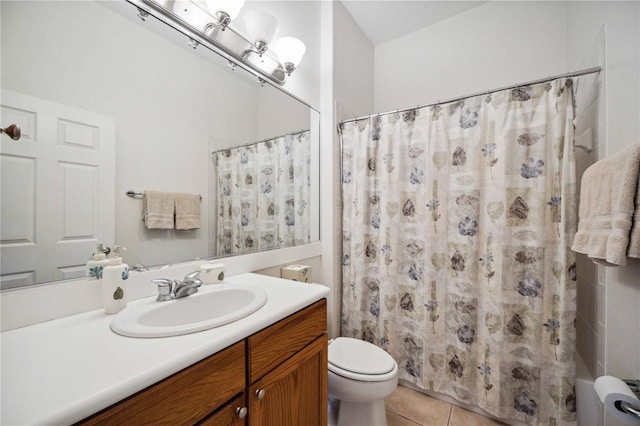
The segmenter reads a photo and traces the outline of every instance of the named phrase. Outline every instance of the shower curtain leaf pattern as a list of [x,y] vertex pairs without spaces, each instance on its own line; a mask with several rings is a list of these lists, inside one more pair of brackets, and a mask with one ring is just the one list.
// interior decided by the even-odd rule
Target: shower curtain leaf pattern
[[310,243],[310,213],[307,205],[310,195],[310,134],[308,130],[295,134],[290,134],[255,144],[220,151],[214,154],[217,179],[217,197],[216,204],[219,208],[216,233],[213,237],[217,242],[216,254],[221,255],[239,253]]
[[543,84],[520,87],[449,104],[360,120],[340,125],[343,150],[343,297],[342,334],[373,342],[389,352],[398,361],[401,379],[479,407],[500,418],[514,419],[533,425],[575,425],[574,363],[575,337],[575,260],[569,248],[575,231],[575,166],[573,154],[573,93],[570,80],[560,79]]

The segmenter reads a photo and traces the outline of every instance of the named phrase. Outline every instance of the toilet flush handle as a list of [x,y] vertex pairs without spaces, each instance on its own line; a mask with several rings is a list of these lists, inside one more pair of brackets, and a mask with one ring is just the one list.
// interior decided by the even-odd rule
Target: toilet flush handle
[[265,397],[266,391],[263,389],[259,389],[255,391],[255,394],[258,399],[261,400]]

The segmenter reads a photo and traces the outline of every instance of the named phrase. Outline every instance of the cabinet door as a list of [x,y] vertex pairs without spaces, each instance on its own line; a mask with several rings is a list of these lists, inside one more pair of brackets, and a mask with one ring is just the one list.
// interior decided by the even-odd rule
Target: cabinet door
[[246,425],[247,408],[245,402],[245,395],[242,393],[231,401],[223,406],[215,413],[198,424],[198,426],[242,426]]
[[250,386],[248,398],[249,406],[249,425],[254,426],[314,426],[325,426],[327,422],[327,359],[328,345],[326,332],[290,358],[278,367]]

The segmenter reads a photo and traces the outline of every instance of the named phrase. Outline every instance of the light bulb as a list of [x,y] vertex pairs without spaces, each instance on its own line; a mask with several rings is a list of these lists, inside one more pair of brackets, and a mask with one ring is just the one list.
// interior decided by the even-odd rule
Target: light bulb
[[277,55],[279,59],[285,66],[285,69],[289,75],[300,62],[306,50],[304,43],[298,39],[293,37],[282,37],[275,41],[272,49]]
[[278,23],[275,17],[265,12],[256,10],[245,14],[243,18],[250,41],[254,43],[258,49],[259,53],[263,53],[267,50],[267,46],[272,42],[276,35],[278,30]]

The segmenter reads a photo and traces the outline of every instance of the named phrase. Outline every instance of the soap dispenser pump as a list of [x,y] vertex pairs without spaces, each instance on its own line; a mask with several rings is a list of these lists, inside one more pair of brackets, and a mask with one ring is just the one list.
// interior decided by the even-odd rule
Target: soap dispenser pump
[[126,249],[117,245],[113,249],[113,256],[109,261],[109,265],[104,268],[103,273],[103,296],[104,310],[106,314],[116,314],[127,306],[127,294],[124,282],[128,279],[129,275],[128,265],[123,262],[120,252]]
[[97,279],[101,279],[103,275],[103,269],[109,264],[110,260],[106,257],[112,250],[108,247],[104,248],[102,243],[98,243],[96,253],[93,252],[92,259],[88,261],[86,267],[85,272],[85,276],[90,277],[94,277]]

